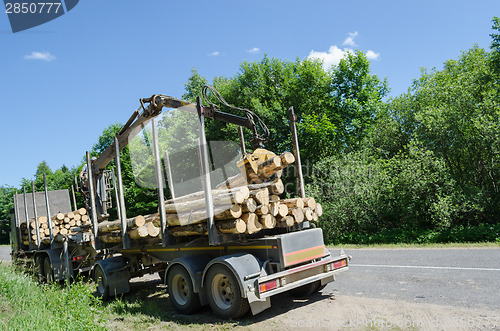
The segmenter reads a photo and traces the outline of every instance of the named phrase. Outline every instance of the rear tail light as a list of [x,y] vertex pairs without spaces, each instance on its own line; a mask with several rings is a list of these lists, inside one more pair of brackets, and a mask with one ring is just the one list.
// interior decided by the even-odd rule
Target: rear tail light
[[75,256],[71,259],[74,261],[80,261],[85,259],[87,257],[84,255],[80,256]]
[[344,259],[340,261],[338,261],[333,263],[333,268],[334,270],[340,268],[345,267],[347,263],[345,259]]
[[263,283],[259,285],[259,292],[261,293],[274,289],[278,287],[278,280],[277,279]]

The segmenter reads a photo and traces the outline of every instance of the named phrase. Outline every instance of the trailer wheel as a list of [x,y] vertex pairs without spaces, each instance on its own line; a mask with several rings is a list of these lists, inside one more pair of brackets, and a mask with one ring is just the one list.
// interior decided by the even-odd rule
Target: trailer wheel
[[206,284],[208,302],[214,313],[223,318],[237,318],[241,317],[247,313],[249,309],[249,304],[247,299],[243,298],[239,284],[233,272],[227,267],[221,264],[217,264],[212,266],[207,273]]
[[310,283],[291,290],[288,293],[293,297],[307,297],[320,290],[324,288],[325,287],[321,285],[321,281],[316,281],[311,283]]
[[96,287],[97,297],[103,298],[101,299],[106,300],[109,298],[109,286],[108,286],[104,271],[100,265],[97,265],[94,270],[94,280],[96,284]]
[[45,257],[43,265],[43,270],[45,277],[46,282],[49,283],[53,283],[54,281],[54,275],[52,265],[50,261],[50,259],[47,255],[47,257]]
[[169,296],[172,304],[177,311],[182,314],[191,314],[198,310],[201,306],[199,296],[194,290],[190,275],[185,268],[179,265],[173,265],[168,271],[167,280],[166,278]]

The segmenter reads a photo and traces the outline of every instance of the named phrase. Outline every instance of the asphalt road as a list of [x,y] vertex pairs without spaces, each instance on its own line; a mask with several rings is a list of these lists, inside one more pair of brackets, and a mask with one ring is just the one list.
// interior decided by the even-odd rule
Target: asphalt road
[[[493,310],[500,310],[500,248],[477,248],[469,249],[455,248],[453,249],[358,249],[346,250],[346,254],[351,255],[350,270],[338,275],[336,281],[329,284],[322,292],[326,293],[380,299],[399,300],[410,302]],[[0,246],[0,260],[10,261],[10,246]],[[332,250],[332,254],[338,255],[339,250]]]
[[[457,248],[453,249],[360,249],[346,250],[346,254],[352,256],[349,271],[337,276],[337,280],[326,287],[322,292],[380,299],[391,299],[419,303],[426,303],[467,308],[474,308],[494,310],[500,310],[500,248],[478,248],[468,249]],[[334,254],[339,252],[331,250]]]

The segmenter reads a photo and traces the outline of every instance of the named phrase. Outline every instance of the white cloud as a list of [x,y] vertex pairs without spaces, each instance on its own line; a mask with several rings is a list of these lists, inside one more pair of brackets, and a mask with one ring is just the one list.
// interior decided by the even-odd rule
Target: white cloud
[[249,53],[254,54],[261,52],[260,51],[260,49],[256,47],[253,48],[246,51]]
[[366,53],[366,55],[367,59],[372,60],[376,60],[380,57],[380,53],[375,53],[374,51],[370,50],[369,49]]
[[208,54],[208,56],[219,56],[220,54],[220,52],[219,51],[215,51],[213,52]]
[[342,44],[343,46],[347,46],[356,47],[357,45],[354,40],[354,38],[358,36],[358,32],[356,31],[348,33],[348,37],[346,38]]
[[341,59],[349,52],[354,52],[350,49],[345,48],[344,50],[339,48],[335,45],[330,47],[329,52],[317,52],[313,50],[309,54],[308,58],[315,58],[323,60],[323,66],[326,71],[333,65],[338,65]]
[[30,55],[26,55],[25,54],[24,59],[31,60],[41,60],[45,61],[50,62],[56,59],[56,57],[48,52],[39,52],[33,51]]

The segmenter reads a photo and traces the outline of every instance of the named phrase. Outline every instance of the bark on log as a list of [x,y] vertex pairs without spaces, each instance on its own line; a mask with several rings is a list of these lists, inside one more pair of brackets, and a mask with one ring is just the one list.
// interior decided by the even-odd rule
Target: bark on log
[[[131,231],[128,231],[128,234],[131,239],[138,239],[143,238],[148,236],[148,229],[145,224],[142,226],[129,230]],[[104,236],[108,235],[106,234],[108,233],[104,234],[102,235]],[[120,234],[121,236],[121,232],[117,232]],[[117,233],[115,232],[109,232],[112,233]]]
[[111,232],[100,235],[99,237],[102,242],[109,243],[121,243],[122,241],[122,236],[120,232]]
[[[113,221],[105,221],[98,224],[98,232],[101,233],[105,233],[117,230],[121,230],[121,220],[115,220]],[[145,218],[142,216],[138,216],[127,220],[127,229],[132,228],[143,226],[145,223]]]
[[283,204],[290,208],[298,207],[299,208],[304,208],[304,203],[302,199],[303,198],[291,198],[293,199],[288,199],[280,200],[280,204]]
[[216,225],[219,231],[223,233],[232,234],[241,234],[246,232],[247,228],[247,226],[245,222],[240,218],[233,220],[228,220],[220,221],[216,222]]
[[[194,211],[176,214],[166,214],[166,221],[168,226],[182,226],[192,224],[200,223],[206,221],[206,209],[203,209]],[[242,213],[242,209],[240,205],[230,205],[226,206],[217,206],[214,209],[215,219],[217,220],[236,219],[240,217]],[[158,212],[154,214],[145,216],[146,222],[153,222],[155,226],[160,226],[160,217]]]

